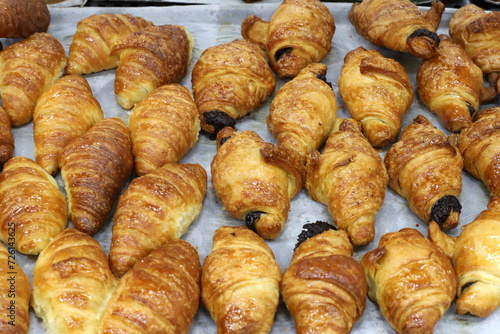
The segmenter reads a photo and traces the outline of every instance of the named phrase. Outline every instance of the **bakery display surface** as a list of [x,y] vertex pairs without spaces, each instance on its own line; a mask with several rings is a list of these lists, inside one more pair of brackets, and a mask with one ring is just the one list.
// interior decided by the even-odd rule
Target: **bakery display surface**
[[[233,1],[227,5],[204,5],[153,7],[116,7],[50,8],[51,20],[47,33],[59,40],[68,56],[73,38],[77,30],[77,23],[93,15],[102,14],[127,14],[142,18],[156,25],[181,25],[191,34],[194,42],[187,73],[178,83],[193,93],[192,78],[193,68],[204,51],[212,47],[242,39],[241,26],[246,17],[254,15],[268,21],[280,3],[237,3]],[[339,94],[339,79],[345,56],[351,51],[361,47],[367,50],[375,50],[384,56],[400,63],[408,75],[414,94],[413,102],[401,118],[401,128],[398,135],[421,115],[446,136],[451,135],[437,115],[428,110],[418,95],[416,77],[421,59],[411,54],[392,50],[372,44],[361,36],[349,20],[349,12],[353,3],[340,3],[324,2],[334,19],[335,28],[330,52],[320,61],[328,67],[323,73],[327,82],[331,83],[337,104],[336,119],[351,117]],[[206,190],[202,207],[196,219],[184,223],[187,227],[181,237],[197,250],[201,266],[212,250],[215,232],[222,227],[237,227],[245,224],[244,220],[233,217],[224,207],[212,185],[211,174],[212,162],[217,153],[217,144],[214,134],[202,129],[199,133],[197,141],[178,162],[185,164],[199,164],[206,172]],[[305,224],[321,221],[333,223],[328,206],[312,199],[304,185],[290,200],[286,223],[279,234],[264,241],[274,255],[276,263],[283,274],[291,262],[298,237]],[[374,225],[374,236],[371,241],[353,248],[352,258],[358,262],[369,252],[376,251],[382,236],[406,228],[414,228],[426,238],[428,225],[412,211],[408,201],[388,186],[381,207],[376,213]],[[114,88],[117,69],[108,69],[83,75],[100,105],[104,118],[128,125],[132,111],[121,107],[117,100]],[[483,318],[459,313],[453,300],[434,328],[434,333],[473,333],[490,334],[498,332],[500,321],[500,309]],[[489,191],[481,180],[475,178],[463,169],[461,192],[456,196],[462,206],[458,226],[445,231],[447,235],[455,237],[488,206]],[[251,112],[238,119],[235,126],[237,132],[252,131],[267,143],[276,144],[277,140],[269,130],[266,122],[273,100],[278,92],[290,79],[276,79],[276,86],[273,93]],[[352,326],[352,333],[390,333],[394,331],[380,311],[379,306],[367,297],[365,310]],[[15,145],[13,156],[35,159],[34,121],[22,125],[11,127]],[[118,199],[112,203],[111,213],[93,231],[92,237],[98,242],[105,254],[109,256],[112,240],[112,230]],[[280,296],[270,333],[295,333],[294,320]],[[217,325],[201,302],[188,333],[193,334],[217,333]],[[26,274],[32,284],[37,255],[28,255],[15,251],[15,261]],[[448,25],[456,9],[445,7],[436,34],[449,34]],[[29,333],[41,334],[46,332],[42,321],[31,307]],[[480,106],[480,112],[500,104],[499,96]],[[59,171],[54,178],[61,192],[67,195],[64,181]],[[382,160],[385,156],[392,143],[375,149]],[[20,40],[16,38],[1,38],[4,48]],[[130,184],[132,177],[122,189],[122,195]],[[70,220],[66,228],[76,227]],[[132,282],[131,273],[126,279]],[[137,177],[135,170],[131,176]],[[134,280],[141,280],[134,275]]]

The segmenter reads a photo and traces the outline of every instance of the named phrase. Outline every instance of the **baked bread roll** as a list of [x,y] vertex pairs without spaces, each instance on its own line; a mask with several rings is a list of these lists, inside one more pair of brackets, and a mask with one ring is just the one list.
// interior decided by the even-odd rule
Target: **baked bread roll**
[[445,6],[441,1],[433,1],[430,8],[426,12],[415,4],[408,0],[364,0],[361,2],[354,2],[349,13],[349,19],[359,34],[368,41],[376,45],[393,50],[409,53],[420,58],[427,59],[433,56],[437,50],[439,43],[439,38],[436,32],[440,22]]
[[289,265],[285,270],[281,278],[280,289],[285,304],[289,312],[294,317],[296,333],[300,334],[311,333],[349,333],[355,323],[364,312],[366,304],[367,286],[363,270],[360,264],[352,258],[353,248],[345,231],[335,229],[332,225],[320,221],[315,223],[305,224],[303,232],[300,233],[298,242]]
[[66,75],[59,79],[40,96],[35,107],[33,117],[33,131],[35,151],[35,158],[38,164],[47,172],[52,175],[56,175],[59,170],[58,162],[59,156],[64,147],[72,140],[82,135],[97,122],[103,119],[104,116],[100,104],[93,94],[90,85],[84,77],[77,75]]
[[411,228],[405,228],[396,232],[388,233],[382,236],[376,249],[368,252],[362,257],[361,262],[367,281],[369,298],[378,305],[383,316],[397,333],[432,333],[434,327],[448,309],[454,299],[457,285],[457,279],[451,261],[441,250],[416,230]]
[[211,172],[213,188],[217,197],[221,200],[224,209],[235,218],[243,220],[249,228],[265,239],[273,239],[280,235],[286,223],[291,200],[303,186],[305,177],[305,167],[296,155],[286,149],[266,142],[254,131],[248,130],[237,132],[234,128],[226,127],[217,133],[217,152],[211,163]]
[[13,155],[15,145],[11,127],[10,120],[8,115],[2,107],[0,107],[0,171],[2,170],[3,166]]
[[458,226],[461,207],[458,197],[462,188],[462,177],[463,159],[456,145],[456,136],[448,137],[438,129],[423,115],[418,115],[403,131],[398,142],[391,146],[387,151],[384,159],[389,176],[389,186],[401,196],[407,200],[410,208],[425,224],[433,220],[439,224],[442,229],[447,230]]
[[114,216],[109,256],[111,270],[117,277],[121,277],[139,260],[168,241],[179,239],[199,216],[207,186],[207,173],[200,164],[181,164],[169,163],[148,174],[134,179],[119,199]]
[[231,42],[210,47],[204,50],[195,64],[192,73],[192,89],[195,101],[200,113],[201,125],[202,129],[213,134],[227,126],[234,127],[237,120],[253,111],[273,93],[276,85],[276,79],[269,65],[266,60],[264,52],[255,44],[245,40],[238,39]]
[[61,334],[68,333],[96,333],[107,302],[115,288],[117,280],[111,272],[108,265],[106,255],[97,241],[90,236],[73,228],[68,228],[55,237],[40,254],[33,269],[33,288],[31,304],[37,316],[43,320],[43,324],[47,333]]
[[129,127],[131,135],[136,173],[140,176],[152,172],[167,163],[174,163],[179,162],[198,140],[198,136],[200,129],[200,121],[197,107],[189,90],[183,86],[176,84],[165,84],[148,95],[133,108],[129,120]]
[[101,120],[84,134],[70,142],[61,153],[59,162],[68,200],[68,207],[72,222],[76,229],[90,235],[95,234],[103,225],[108,217],[115,202],[126,183],[130,178],[133,166],[132,145],[128,128],[121,119],[112,117]]
[[0,38],[25,38],[37,32],[47,32],[51,18],[47,3],[43,0],[0,0],[0,18],[2,23],[0,26]]
[[213,236],[213,246],[211,251],[206,257],[202,268],[201,287],[201,296],[203,304],[215,321],[218,333],[268,333],[272,327],[279,300],[279,287],[281,271],[275,260],[273,252],[261,237],[244,226],[234,227],[223,226],[217,229]]
[[147,95],[157,88],[168,83],[176,83],[185,77],[190,63],[192,50],[194,45],[194,39],[188,30],[179,25],[152,25],[131,33],[115,43],[111,50],[111,56],[119,58],[115,75],[114,88],[118,104],[126,109],[130,109]]
[[103,14],[95,14],[85,18],[77,23],[76,30],[70,45],[67,65],[65,68],[65,74],[88,74],[105,70],[111,69],[116,67],[119,59],[117,55],[112,56],[110,52],[117,41],[133,32],[152,24],[153,23],[141,17],[137,17],[130,14],[119,14],[105,13]]
[[40,95],[58,79],[62,76],[66,61],[65,51],[61,43],[54,37],[46,33],[36,33],[28,37],[6,47],[0,54],[0,96],[2,100],[2,106],[8,114],[13,126],[21,126],[31,121],[36,102]]
[[67,224],[68,219],[66,199],[60,190],[54,178],[48,174],[34,161],[29,158],[19,156],[11,158],[4,166],[4,170],[0,175],[0,239],[6,243],[10,243],[12,229],[14,229],[15,237],[11,247],[24,254],[37,255],[47,246],[51,239],[64,230]]
[[322,153],[317,150],[313,150],[307,161],[307,170],[306,187],[310,197],[314,200],[327,205],[329,213],[337,228],[346,231],[350,240],[355,246],[367,244],[375,238],[375,224],[376,216],[383,203],[388,182],[388,176],[382,159],[379,154],[370,144],[361,132],[359,123],[351,118],[342,121],[337,132],[333,132],[328,139]]
[[333,16],[325,5],[320,0],[283,0],[268,22],[254,15],[246,17],[243,21],[241,27],[241,33],[244,38],[258,44],[267,52],[270,65],[280,79],[293,78],[305,67],[309,64],[321,61],[330,51],[332,47],[332,39],[336,28]]
[[278,91],[272,101],[266,121],[269,130],[276,139],[279,146],[287,148],[300,155],[301,159],[304,163],[311,150],[319,148],[327,139],[335,124],[337,108],[336,96],[331,86],[326,80],[327,64],[314,63],[307,66],[293,79],[283,85]]
[[369,50],[359,47],[346,54],[339,76],[338,83],[339,93],[352,118],[361,122],[363,133],[374,147],[382,147],[394,142],[399,134],[403,117],[412,104],[414,96],[412,85],[404,67],[395,60],[384,56],[376,50]]

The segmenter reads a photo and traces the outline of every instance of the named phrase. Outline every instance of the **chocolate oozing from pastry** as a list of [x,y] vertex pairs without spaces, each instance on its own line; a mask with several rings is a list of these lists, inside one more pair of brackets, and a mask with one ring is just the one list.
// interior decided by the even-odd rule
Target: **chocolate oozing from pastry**
[[421,28],[423,29],[418,29],[413,32],[409,37],[409,39],[415,38],[418,37],[428,37],[432,39],[439,45],[440,41],[440,39],[437,33],[434,32],[427,29],[425,29]]
[[441,227],[443,226],[452,211],[460,213],[462,208],[462,207],[459,201],[455,196],[451,195],[446,195],[440,199],[432,206],[431,213],[431,219],[435,221]]
[[315,77],[318,78],[318,79],[323,81],[327,84],[333,89],[333,87],[331,83],[326,80],[326,74],[324,73],[320,73],[322,74],[319,74]]
[[220,146],[224,144],[225,142],[231,138],[231,136],[227,136],[222,138],[221,138],[219,142],[219,144]]
[[259,211],[254,211],[250,212],[246,215],[245,220],[246,226],[253,231],[256,232],[256,225],[260,218],[260,216],[265,212]]
[[317,221],[313,223],[308,223],[303,225],[303,229],[298,236],[297,242],[294,249],[296,249],[300,244],[308,239],[324,232],[331,229],[337,230],[337,228],[333,225],[323,221]]
[[204,122],[209,125],[212,125],[215,129],[215,133],[217,133],[222,129],[225,127],[230,127],[234,128],[236,124],[236,120],[224,112],[216,110],[212,110],[214,111],[209,111],[202,114],[203,116]]
[[460,290],[462,294],[464,291],[464,290],[468,288],[475,283],[477,282],[475,281],[471,281],[473,282],[469,282],[463,285]]
[[466,101],[466,105],[467,104],[470,115],[474,115],[476,112],[476,110],[472,104]]
[[278,61],[283,55],[291,53],[293,49],[293,47],[286,47],[277,50],[274,55],[275,59],[275,61]]

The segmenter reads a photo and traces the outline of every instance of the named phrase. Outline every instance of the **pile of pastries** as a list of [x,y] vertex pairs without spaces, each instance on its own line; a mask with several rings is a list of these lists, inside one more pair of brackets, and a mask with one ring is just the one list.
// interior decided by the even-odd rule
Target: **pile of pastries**
[[[196,37],[182,25],[159,24],[132,14],[97,13],[77,22],[68,53],[58,39],[49,34],[50,14],[43,0],[0,0],[0,15],[12,24],[0,27],[0,37],[17,39],[0,52],[0,249],[0,301],[3,311],[0,326],[1,333],[28,333],[31,307],[48,333],[188,333],[199,308],[207,309],[219,333],[266,333],[272,329],[277,306],[283,300],[298,333],[349,333],[363,314],[368,299],[376,304],[386,322],[398,333],[430,333],[454,302],[458,313],[486,318],[500,306],[500,106],[481,110],[481,104],[498,102],[500,91],[500,12],[487,12],[472,4],[456,10],[449,23],[449,35],[437,33],[445,4],[435,1],[425,11],[407,0],[365,0],[352,4],[348,19],[360,36],[378,49],[361,46],[346,53],[338,78],[338,97],[327,78],[328,66],[322,62],[331,51],[336,28],[334,15],[320,0],[283,0],[268,21],[251,14],[241,22],[241,38],[211,46],[193,59]],[[304,224],[287,268],[280,268],[270,245],[285,230],[293,199],[304,188],[311,200],[327,206],[328,219]],[[411,227],[384,234],[375,248],[365,253],[359,262],[353,258],[354,249],[375,242],[376,219],[390,188],[428,228],[428,237]],[[223,211],[242,224],[218,227],[212,237],[212,250],[202,259],[196,247],[182,238],[199,216],[208,192],[212,190]],[[488,206],[455,237],[447,232],[459,226],[463,171],[484,184],[490,196]],[[115,102],[129,113],[128,123],[117,117],[107,117],[87,80],[88,76],[113,69]],[[254,130],[238,130],[238,123],[269,101],[266,126],[275,141],[266,141]],[[181,161],[199,141],[199,135],[208,136],[216,150],[209,168]],[[12,129],[33,125],[34,159],[14,155],[15,141]],[[429,112],[436,115],[447,132],[438,129],[423,112],[405,127],[401,120],[417,97]],[[402,64],[383,53],[383,49],[403,53],[419,62],[415,86]],[[108,255],[94,237],[110,219],[113,225]],[[31,280],[15,260],[16,252],[36,258]],[[190,73],[191,89],[179,84]],[[336,113],[342,107],[351,115],[346,119]]]

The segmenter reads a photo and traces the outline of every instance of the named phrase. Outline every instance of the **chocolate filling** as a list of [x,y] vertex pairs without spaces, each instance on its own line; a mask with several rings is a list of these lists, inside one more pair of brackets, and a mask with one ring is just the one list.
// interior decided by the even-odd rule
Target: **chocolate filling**
[[308,223],[303,225],[303,229],[298,236],[297,242],[294,249],[298,247],[301,243],[314,236],[322,233],[325,231],[332,229],[336,230],[338,229],[334,226],[326,222],[322,221],[317,221],[313,223]]
[[459,201],[455,196],[451,195],[445,195],[440,199],[432,206],[431,213],[431,219],[435,221],[441,227],[443,226],[452,211],[460,213],[462,207]]

